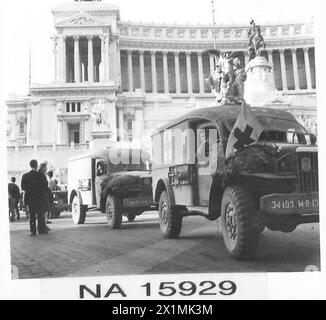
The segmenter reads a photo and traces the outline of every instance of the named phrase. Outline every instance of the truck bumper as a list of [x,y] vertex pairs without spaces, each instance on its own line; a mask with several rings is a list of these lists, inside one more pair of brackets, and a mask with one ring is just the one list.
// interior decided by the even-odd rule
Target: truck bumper
[[123,199],[123,207],[130,208],[145,208],[149,207],[153,205],[153,201],[152,196],[147,196],[149,197],[132,197]]
[[272,194],[264,196],[260,198],[260,210],[264,213],[279,215],[294,215],[292,214],[319,216],[319,196],[318,192],[312,192],[310,193],[301,193],[279,194]]

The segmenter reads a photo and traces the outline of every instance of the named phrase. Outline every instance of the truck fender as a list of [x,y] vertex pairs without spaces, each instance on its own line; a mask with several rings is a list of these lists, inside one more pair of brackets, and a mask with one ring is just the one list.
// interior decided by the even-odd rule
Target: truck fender
[[79,198],[80,204],[82,205],[83,203],[80,191],[77,189],[73,189],[70,195],[69,200],[69,204],[72,204],[73,199],[76,194]]
[[209,203],[208,214],[207,218],[210,220],[216,220],[221,214],[220,210],[221,202],[222,197],[224,189],[224,182],[222,178],[218,175],[215,175],[212,181],[210,189],[209,198]]
[[159,201],[160,195],[163,190],[166,190],[170,200],[171,206],[175,206],[175,199],[173,190],[168,178],[163,178],[165,179],[160,179],[157,184],[156,187],[154,195],[154,202],[157,204]]

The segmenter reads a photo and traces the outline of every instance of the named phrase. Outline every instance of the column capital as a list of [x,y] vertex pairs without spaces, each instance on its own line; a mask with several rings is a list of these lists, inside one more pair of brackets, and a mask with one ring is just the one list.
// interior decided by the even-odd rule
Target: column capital
[[168,54],[168,51],[162,51],[162,55],[165,56],[169,55]]
[[79,40],[79,35],[73,35],[73,39],[75,40]]
[[291,48],[291,52],[294,54],[296,54],[297,48]]
[[309,48],[310,47],[304,47],[303,50],[304,52],[308,52]]
[[272,54],[274,50],[275,49],[266,49],[266,50],[268,54]]
[[128,55],[132,54],[133,52],[133,50],[129,49],[126,50]]
[[138,50],[139,54],[140,55],[144,55],[145,50]]
[[190,56],[192,52],[191,51],[187,51],[185,52],[186,56]]
[[92,35],[88,35],[86,36],[88,40],[92,40],[94,36]]
[[283,54],[284,54],[285,49],[284,48],[280,48],[278,51]]
[[152,56],[155,56],[156,52],[156,50],[151,50],[150,52]]
[[179,51],[175,51],[173,52],[175,56],[179,56]]

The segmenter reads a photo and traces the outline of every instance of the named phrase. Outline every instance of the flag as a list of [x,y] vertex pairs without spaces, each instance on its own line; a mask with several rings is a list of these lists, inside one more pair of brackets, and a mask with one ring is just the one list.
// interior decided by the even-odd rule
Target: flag
[[249,104],[248,106],[244,101],[241,106],[241,110],[238,116],[229,136],[227,145],[226,150],[226,158],[230,157],[231,155],[247,146],[257,142],[262,131],[263,131],[263,127],[250,109]]

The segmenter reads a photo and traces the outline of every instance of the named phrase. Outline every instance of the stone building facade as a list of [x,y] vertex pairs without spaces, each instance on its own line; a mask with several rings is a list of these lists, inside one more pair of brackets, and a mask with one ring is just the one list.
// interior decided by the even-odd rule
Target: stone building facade
[[[88,149],[123,141],[138,143],[147,149],[151,149],[150,134],[158,126],[194,108],[206,107],[214,104],[214,96],[204,81],[214,69],[213,57],[202,52],[213,47],[215,37],[218,50],[237,52],[244,65],[248,63],[247,44],[247,25],[219,25],[215,30],[215,35],[210,25],[166,25],[126,22],[121,21],[119,8],[101,1],[72,1],[52,9],[56,34],[52,36],[53,44],[54,81],[48,84],[31,84],[29,95],[22,97],[11,97],[7,100],[8,112],[7,136],[8,140],[9,173],[18,175],[27,169],[28,160],[33,158],[49,160],[58,171],[59,178],[65,183],[66,158],[84,152]],[[314,39],[313,22],[276,25],[262,25],[262,32],[267,45],[264,55],[272,65],[274,82],[279,94],[268,106],[290,110],[311,132],[316,133],[316,88]]]

